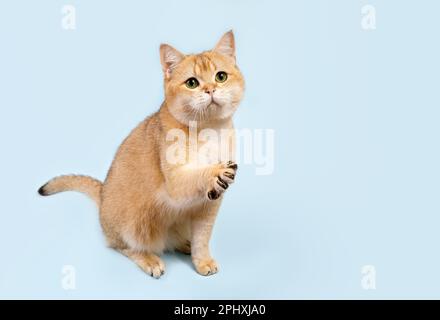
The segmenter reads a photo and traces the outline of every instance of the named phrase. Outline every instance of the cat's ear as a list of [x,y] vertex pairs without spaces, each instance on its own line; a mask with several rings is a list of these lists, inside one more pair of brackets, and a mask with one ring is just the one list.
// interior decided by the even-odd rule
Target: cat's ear
[[169,78],[172,72],[172,71],[177,65],[184,57],[184,55],[174,48],[169,45],[165,44],[161,44],[160,47],[160,58],[162,66],[163,71],[166,78]]
[[224,55],[231,57],[235,60],[235,44],[234,35],[231,29],[230,31],[224,34],[215,47],[213,51],[217,52]]

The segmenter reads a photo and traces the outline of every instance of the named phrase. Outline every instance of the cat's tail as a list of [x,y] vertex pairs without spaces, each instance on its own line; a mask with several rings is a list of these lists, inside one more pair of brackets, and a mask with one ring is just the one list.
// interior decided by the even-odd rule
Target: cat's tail
[[39,188],[38,193],[43,196],[48,196],[59,192],[68,191],[75,191],[83,193],[87,195],[91,198],[97,203],[98,207],[100,206],[101,198],[102,182],[96,179],[89,176],[79,175],[63,175],[54,178],[49,181],[41,187]]

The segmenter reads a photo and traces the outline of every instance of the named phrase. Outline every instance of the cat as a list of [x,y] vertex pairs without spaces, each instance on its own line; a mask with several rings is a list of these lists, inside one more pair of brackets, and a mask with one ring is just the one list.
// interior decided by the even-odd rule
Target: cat
[[[230,30],[221,37],[214,49],[197,54],[185,55],[167,44],[160,45],[160,59],[163,71],[165,98],[159,110],[140,123],[120,145],[104,182],[85,175],[64,175],[56,177],[44,184],[38,191],[40,195],[46,196],[65,191],[76,191],[84,193],[93,199],[99,207],[101,225],[108,245],[131,259],[144,271],[156,279],[164,275],[165,267],[160,255],[167,250],[176,250],[190,255],[197,272],[205,276],[217,273],[218,265],[210,254],[209,243],[215,220],[226,189],[234,182],[237,171],[234,150],[234,135],[232,117],[242,99],[244,92],[244,79],[236,63],[234,34]],[[231,132],[227,139],[231,146],[224,157],[216,162],[203,163],[184,157],[184,162],[169,161],[167,152],[174,142],[167,137],[170,131],[178,130],[187,138],[193,128],[198,133],[205,129],[217,132],[225,129]],[[186,139],[185,146],[190,148],[190,139]],[[203,145],[203,141],[196,140]]]

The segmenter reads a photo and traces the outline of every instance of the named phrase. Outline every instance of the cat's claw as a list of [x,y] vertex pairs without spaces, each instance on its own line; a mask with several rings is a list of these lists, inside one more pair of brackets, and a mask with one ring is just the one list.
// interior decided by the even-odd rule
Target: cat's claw
[[238,165],[234,162],[232,161],[228,161],[226,165],[227,165],[227,167],[232,169],[236,171],[238,169]]
[[221,194],[214,189],[213,189],[209,191],[207,196],[208,196],[209,201],[210,200],[215,200],[219,198]]

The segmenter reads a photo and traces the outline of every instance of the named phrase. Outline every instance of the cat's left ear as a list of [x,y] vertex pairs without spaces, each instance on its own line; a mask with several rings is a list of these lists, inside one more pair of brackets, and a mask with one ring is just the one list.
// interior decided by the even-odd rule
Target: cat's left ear
[[226,56],[228,56],[234,59],[235,61],[235,44],[234,35],[231,29],[230,31],[224,34],[215,47],[213,51],[217,52]]
[[166,44],[161,44],[160,47],[160,58],[162,66],[163,71],[166,78],[169,78],[172,72],[172,71],[177,65],[184,57],[184,55],[177,50],[171,46]]

